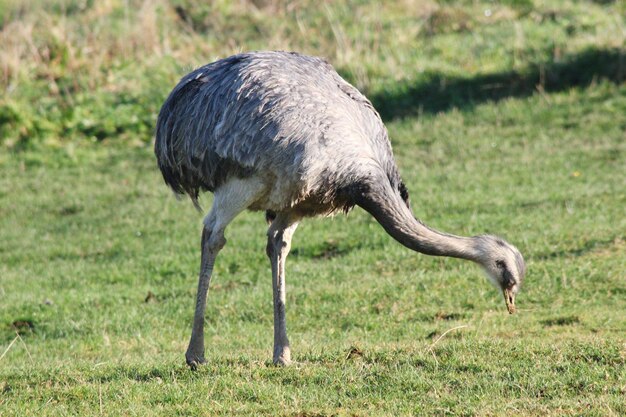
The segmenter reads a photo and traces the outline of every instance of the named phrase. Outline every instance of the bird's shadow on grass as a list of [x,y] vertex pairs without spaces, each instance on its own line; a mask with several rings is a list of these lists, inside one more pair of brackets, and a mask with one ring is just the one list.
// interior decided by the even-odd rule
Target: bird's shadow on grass
[[185,380],[194,379],[206,372],[194,372],[182,361],[177,364],[167,363],[157,367],[145,367],[137,365],[119,365],[110,367],[103,370],[99,370],[89,378],[90,381],[102,383],[107,383],[113,381],[126,380],[147,383],[153,382],[160,383],[164,381]]
[[626,81],[626,49],[601,49],[591,48],[575,55],[567,56],[562,60],[531,65],[525,69],[479,75],[472,77],[448,77],[439,73],[427,73],[422,76],[423,82],[399,84],[392,88],[369,95],[374,106],[385,121],[425,113],[436,113],[449,110],[453,108],[468,109],[487,101],[496,102],[509,97],[526,97],[538,92],[557,92],[576,87],[585,87],[600,80],[606,80],[616,83]]

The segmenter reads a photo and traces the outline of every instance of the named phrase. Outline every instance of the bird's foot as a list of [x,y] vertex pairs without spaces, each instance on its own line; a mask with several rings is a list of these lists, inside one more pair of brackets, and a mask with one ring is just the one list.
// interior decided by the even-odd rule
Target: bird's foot
[[274,365],[279,366],[288,366],[292,364],[292,362],[290,359],[282,357],[277,357],[279,358],[274,358],[273,361]]
[[203,354],[198,354],[200,355],[188,353],[184,356],[186,356],[186,362],[192,371],[196,371],[200,365],[202,365],[206,363],[206,361]]
[[287,346],[276,349],[274,349],[273,362],[276,366],[288,366],[292,364],[290,350],[288,346]]

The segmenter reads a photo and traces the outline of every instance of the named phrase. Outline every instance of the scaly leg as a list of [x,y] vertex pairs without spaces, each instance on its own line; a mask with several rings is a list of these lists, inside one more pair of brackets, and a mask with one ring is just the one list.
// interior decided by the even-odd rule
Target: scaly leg
[[295,218],[280,212],[272,223],[268,231],[267,253],[271,263],[272,272],[274,315],[274,339],[273,362],[278,365],[288,365],[291,361],[289,342],[287,335],[285,309],[286,297],[285,274],[285,261],[290,249],[292,236],[297,227],[299,219]]
[[215,260],[219,251],[225,245],[226,241],[223,234],[223,230],[217,230],[205,225],[202,235],[201,250],[201,266],[199,278],[195,311],[191,337],[189,345],[185,355],[187,364],[194,370],[201,364],[205,363],[204,352],[204,319],[207,295]]
[[224,246],[226,242],[224,231],[227,225],[241,212],[253,203],[263,188],[262,183],[257,179],[252,178],[248,179],[233,179],[223,185],[215,191],[212,209],[205,219],[201,247],[201,268],[199,277],[196,304],[191,338],[185,355],[187,364],[194,370],[201,364],[205,362],[204,353],[204,324],[207,295],[213,268],[217,255]]

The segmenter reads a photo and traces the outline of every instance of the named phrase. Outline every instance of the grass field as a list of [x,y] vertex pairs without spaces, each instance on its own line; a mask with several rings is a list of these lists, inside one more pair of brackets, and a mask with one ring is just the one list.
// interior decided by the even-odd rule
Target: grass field
[[[624,2],[563,0],[343,2],[284,1],[28,1],[0,0],[1,47],[0,146],[0,416],[133,415],[401,416],[405,415],[618,416],[626,414],[626,13]],[[370,216],[358,208],[348,216],[304,221],[296,232],[287,268],[287,319],[295,366],[281,369],[270,364],[273,332],[271,274],[265,251],[265,225],[263,213],[244,213],[227,230],[228,243],[218,259],[207,306],[207,365],[192,373],[184,363],[195,301],[202,215],[187,201],[177,201],[163,184],[152,151],[153,125],[160,105],[178,78],[195,66],[247,49],[292,49],[327,57],[342,74],[370,97],[385,121],[416,216],[438,229],[465,235],[496,232],[517,245],[527,260],[528,274],[517,300],[519,315],[507,314],[501,294],[489,285],[478,268],[466,262],[416,255],[392,240]],[[208,208],[212,199],[208,194],[200,202]]]

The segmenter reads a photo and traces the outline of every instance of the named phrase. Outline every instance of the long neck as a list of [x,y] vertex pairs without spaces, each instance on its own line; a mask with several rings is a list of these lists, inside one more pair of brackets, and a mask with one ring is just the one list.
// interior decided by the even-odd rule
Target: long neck
[[378,183],[359,199],[358,204],[372,215],[395,240],[414,251],[434,256],[447,256],[480,262],[480,252],[476,246],[474,238],[457,236],[440,232],[427,226],[415,218],[409,208],[400,197],[399,193],[395,191],[387,181],[383,180],[382,184]]

